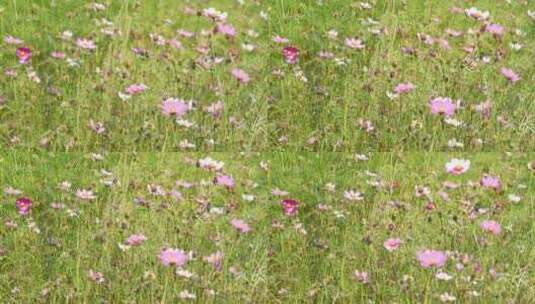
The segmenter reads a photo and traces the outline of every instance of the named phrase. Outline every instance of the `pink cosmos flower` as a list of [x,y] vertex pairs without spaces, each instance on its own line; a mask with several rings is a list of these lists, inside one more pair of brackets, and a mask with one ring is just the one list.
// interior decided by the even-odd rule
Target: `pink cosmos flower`
[[88,276],[90,280],[91,280],[98,284],[101,284],[105,282],[105,279],[102,273],[97,271],[89,270]]
[[93,191],[92,190],[80,189],[76,191],[76,197],[82,200],[86,200],[88,201],[96,199],[96,196],[95,196]]
[[285,215],[289,216],[293,216],[297,215],[298,211],[299,202],[295,200],[291,199],[285,199],[281,201],[281,205],[283,209]]
[[129,86],[124,90],[130,95],[134,95],[142,93],[148,88],[146,85],[142,84],[133,84]]
[[24,197],[23,197],[16,200],[16,207],[20,215],[27,215],[30,211],[31,207],[33,203],[31,199]]
[[447,172],[453,175],[459,175],[467,171],[470,167],[470,160],[458,159],[455,158],[446,163],[445,167]]
[[78,38],[76,41],[76,45],[81,48],[84,49],[92,50],[96,49],[96,46],[92,40],[83,38]]
[[480,183],[482,187],[494,189],[495,191],[499,191],[501,188],[501,181],[499,177],[497,176],[485,174],[481,177]]
[[239,233],[243,233],[244,234],[250,232],[251,230],[250,226],[244,221],[240,219],[233,219],[232,221],[231,219],[231,224]]
[[20,39],[9,35],[4,37],[4,41],[6,44],[10,44],[15,45],[24,43],[22,42],[24,41]]
[[58,51],[54,51],[50,53],[51,57],[55,58],[56,59],[64,59],[66,56],[64,52]]
[[492,34],[497,37],[500,37],[504,35],[504,29],[501,25],[493,23],[490,23],[486,25],[484,30],[489,33]]
[[205,261],[208,263],[212,264],[212,265],[216,271],[220,271],[222,267],[222,262],[224,255],[222,252],[218,251],[208,256],[204,257],[204,261]]
[[176,31],[178,35],[179,35],[186,38],[190,38],[194,36],[195,34],[192,32],[182,29],[179,29]]
[[397,238],[388,238],[383,244],[384,248],[390,252],[391,252],[398,249],[402,243],[401,239]]
[[234,188],[235,184],[235,182],[233,178],[231,176],[227,175],[216,175],[216,176],[214,179],[214,183],[218,185],[224,186],[229,189],[230,189]]
[[138,246],[142,244],[146,239],[146,237],[142,234],[133,234],[126,239],[125,243],[131,246]]
[[223,112],[224,108],[224,103],[220,100],[216,102],[209,105],[210,106],[205,107],[205,111],[211,115],[215,118],[216,118],[220,117]]
[[394,89],[394,92],[397,94],[402,94],[411,92],[415,87],[412,83],[408,82],[406,83],[401,83],[397,85]]
[[466,15],[475,19],[480,20],[485,20],[489,18],[490,16],[490,15],[489,11],[481,11],[477,8],[476,7],[472,7],[470,8],[465,10]]
[[273,42],[281,44],[287,43],[290,41],[286,38],[282,37],[278,35],[272,38]]
[[353,275],[354,275],[355,280],[363,284],[368,284],[370,281],[368,273],[364,271],[355,270]]
[[216,32],[219,33],[226,35],[228,37],[232,37],[236,36],[236,30],[232,25],[223,23],[218,23],[216,27]]
[[293,64],[297,63],[299,54],[299,50],[297,48],[289,46],[287,46],[283,48],[282,54],[284,58],[286,63],[291,64]]
[[29,48],[25,47],[20,47],[22,48],[17,48],[16,53],[16,55],[19,59],[19,63],[24,64],[28,63],[30,60],[32,56],[32,52]]
[[168,98],[161,103],[161,107],[162,113],[166,116],[170,116],[175,115],[177,118],[183,116],[189,109],[189,107],[183,100],[179,99],[172,98]]
[[362,42],[362,40],[354,38],[346,38],[345,41],[345,45],[350,48],[353,49],[361,49],[365,48],[365,46]]
[[439,268],[443,266],[444,266],[447,261],[448,258],[445,252],[436,250],[432,250],[426,249],[427,250],[418,251],[416,255],[417,258],[420,263],[421,266],[425,268],[429,268],[435,266]]
[[167,248],[162,250],[159,255],[159,258],[162,264],[166,266],[173,265],[177,267],[180,267],[184,265],[188,262],[189,258],[189,257],[183,250],[171,248]]
[[480,227],[485,231],[492,233],[494,235],[499,235],[501,232],[501,227],[499,223],[495,221],[489,220],[485,220],[480,223]]
[[433,115],[443,115],[447,117],[453,116],[454,115],[457,108],[457,106],[450,98],[436,97],[438,98],[430,99],[429,104],[430,110]]
[[512,70],[504,67],[502,68],[501,69],[501,74],[506,78],[512,83],[514,84],[515,83],[521,79],[521,77]]
[[249,74],[242,70],[238,68],[234,68],[231,72],[231,75],[235,78],[241,83],[243,84],[247,84],[250,80],[250,78]]

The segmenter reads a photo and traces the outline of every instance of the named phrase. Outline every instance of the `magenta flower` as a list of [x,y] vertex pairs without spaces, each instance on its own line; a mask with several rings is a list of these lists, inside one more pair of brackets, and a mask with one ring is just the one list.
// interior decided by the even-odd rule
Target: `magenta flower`
[[443,115],[447,117],[453,116],[454,115],[457,108],[457,106],[450,98],[436,97],[438,98],[430,99],[429,104],[430,110],[433,115]]
[[189,258],[189,257],[183,250],[171,248],[167,248],[162,250],[159,255],[159,258],[162,264],[166,266],[173,265],[177,266],[175,267],[180,267],[184,265],[188,262]]
[[18,209],[18,213],[21,215],[25,216],[26,215],[30,212],[31,207],[33,203],[31,199],[24,197],[23,197],[16,200],[16,208]]
[[445,252],[436,250],[432,250],[426,249],[427,250],[418,251],[416,255],[417,258],[420,263],[421,266],[425,268],[429,268],[434,266],[439,268],[443,266],[444,266],[447,261],[448,258]]
[[397,94],[403,94],[411,92],[415,87],[412,83],[408,82],[406,83],[401,83],[397,85],[394,89],[394,92]]
[[17,58],[18,56],[19,62],[19,63],[24,64],[28,63],[30,60],[32,56],[32,52],[29,48],[25,47],[20,47],[22,48],[17,48],[16,53]]
[[391,252],[398,249],[402,243],[401,239],[397,238],[388,238],[383,244],[384,248],[390,252]]
[[232,221],[231,219],[231,224],[239,233],[243,233],[244,234],[250,232],[251,230],[250,226],[244,221],[239,219],[233,219]]
[[521,77],[512,70],[504,67],[502,68],[501,69],[501,74],[512,83],[514,84],[515,83],[521,79]]
[[481,227],[484,231],[492,233],[494,235],[499,235],[501,232],[501,227],[499,223],[495,221],[489,220],[485,220],[480,223],[480,229]]
[[231,72],[231,75],[235,78],[241,83],[243,84],[247,84],[250,80],[250,78],[249,74],[242,70],[238,68],[234,68]]
[[287,46],[283,48],[282,54],[284,58],[286,63],[290,64],[294,64],[297,63],[299,54],[299,50],[298,49],[294,47]]
[[124,90],[130,95],[134,95],[142,93],[147,89],[147,86],[143,84],[133,84],[129,86]]
[[284,214],[291,217],[297,215],[298,211],[299,202],[295,200],[291,199],[285,199],[281,201],[281,205],[283,209]]
[[189,109],[189,107],[182,99],[168,98],[161,103],[161,107],[162,113],[166,116],[170,116],[175,115],[177,118],[183,116]]
[[227,175],[216,175],[216,176],[214,179],[214,183],[218,185],[224,186],[229,189],[230,189],[234,188],[235,184],[235,182],[233,178],[231,176]]
[[494,191],[499,191],[501,188],[501,181],[499,177],[497,176],[492,175],[484,174],[481,179],[480,181],[480,185],[486,188],[490,188],[496,190]]
[[231,25],[223,23],[218,23],[216,27],[216,32],[226,35],[228,37],[232,37],[236,36],[236,29]]
[[126,239],[125,243],[131,246],[138,246],[142,244],[146,239],[146,237],[142,234],[133,234]]

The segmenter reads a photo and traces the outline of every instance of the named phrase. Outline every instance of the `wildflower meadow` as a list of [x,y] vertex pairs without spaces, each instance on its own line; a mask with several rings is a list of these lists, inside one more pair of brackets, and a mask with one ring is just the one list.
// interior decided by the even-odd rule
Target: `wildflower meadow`
[[342,0],[5,0],[0,3],[0,303],[508,303],[535,303],[535,2],[524,0],[374,0],[364,1]]

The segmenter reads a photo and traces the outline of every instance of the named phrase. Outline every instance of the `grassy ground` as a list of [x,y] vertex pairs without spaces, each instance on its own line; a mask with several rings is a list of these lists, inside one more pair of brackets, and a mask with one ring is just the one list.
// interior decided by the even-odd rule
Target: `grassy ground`
[[[28,217],[17,215],[14,196],[3,194],[0,213],[5,223],[1,233],[0,293],[6,303],[60,303],[176,302],[183,289],[195,294],[199,302],[258,303],[315,301],[319,302],[434,303],[446,292],[462,303],[528,303],[535,297],[533,236],[535,232],[533,190],[534,176],[526,164],[534,155],[490,153],[465,155],[376,153],[367,161],[356,161],[351,154],[296,154],[290,153],[244,154],[210,153],[211,158],[225,162],[223,171],[234,178],[236,185],[232,191],[212,184],[213,174],[194,165],[204,154],[110,154],[100,161],[92,161],[89,155],[74,153],[38,154],[4,153],[0,163],[0,185],[18,189],[35,202]],[[451,256],[442,271],[453,277],[448,282],[436,279],[437,269],[423,269],[415,258],[416,251],[426,248],[450,251]],[[165,246],[193,252],[194,258],[183,267],[194,275],[191,279],[176,275],[173,267],[165,267],[158,261],[158,254]],[[274,189],[289,191],[285,196],[301,201],[297,217],[285,217],[279,203],[281,197],[271,194]],[[444,164],[455,156],[471,159],[471,168],[460,177],[445,173]],[[482,173],[499,174],[503,187],[499,193],[478,186]],[[147,239],[142,245],[122,251],[119,246],[133,233],[143,233]],[[484,218],[501,223],[503,233],[495,236],[482,230],[479,225]],[[202,258],[218,251],[224,254],[221,271],[217,271]],[[238,234],[229,223],[233,218],[244,219],[253,229],[247,234]],[[403,242],[398,250],[389,253],[382,245],[390,237],[399,237]],[[89,202],[78,199],[74,194],[76,189],[92,189],[97,198]],[[365,198],[361,201],[348,201],[343,194],[348,189],[360,190]],[[352,274],[356,270],[368,272],[370,283],[357,282]],[[90,270],[101,273],[106,280],[99,285],[87,277]],[[414,195],[416,187],[428,187],[431,193],[428,199]],[[151,195],[148,185],[163,187],[164,196]],[[177,202],[168,194],[174,188],[182,193],[183,200]],[[445,190],[444,181],[456,182],[460,188]],[[188,190],[177,186],[177,180],[194,183]],[[70,190],[59,190],[59,183],[69,181],[72,185]],[[510,201],[510,193],[522,197],[516,204]],[[63,209],[51,208],[53,202],[65,204]],[[425,208],[430,200],[437,206],[432,211]],[[253,201],[246,201],[243,194],[255,196]],[[439,195],[440,191],[448,193],[449,201]],[[135,204],[135,198],[143,198],[144,204]],[[335,184],[335,190],[328,190],[328,183]],[[267,171],[261,168],[260,162],[268,165]],[[478,209],[474,218],[468,216]]]
[[[439,303],[532,303],[535,298],[534,203],[535,167],[534,38],[535,6],[529,1],[456,1],[242,0],[135,0],[94,2],[79,0],[1,0],[0,5],[0,166],[0,303],[168,303],[192,301],[202,303]],[[427,248],[445,252],[448,261],[440,267],[423,268],[416,253]],[[181,267],[165,266],[158,256],[168,247],[187,251],[189,261]],[[433,114],[428,102],[437,97],[451,98],[455,111],[449,116]],[[445,165],[455,157],[472,161],[469,169],[458,177],[446,172]],[[187,113],[166,115],[161,103],[169,97],[184,100]],[[501,178],[499,192],[480,186],[480,180],[487,173]],[[280,200],[292,198],[299,201],[297,216],[285,216]],[[226,163],[216,172],[201,168],[207,156]],[[494,220],[502,230],[496,236],[480,228],[483,220]],[[142,233],[147,239],[138,246],[125,246],[128,237]],[[473,6],[490,15],[479,21],[464,11]],[[252,230],[241,234],[231,223],[238,218]],[[410,92],[394,94],[395,86],[410,83],[415,87]],[[400,238],[400,247],[389,252],[383,242]],[[134,84],[147,87],[137,95],[127,90]],[[24,196],[33,202],[29,211],[24,208]],[[222,255],[222,265],[211,264],[218,255]],[[232,183],[227,189],[213,181]]]
[[[450,149],[448,142],[453,139],[464,146],[452,149],[471,151],[519,150],[528,151],[535,149],[532,62],[534,56],[533,21],[525,12],[535,9],[525,1],[471,1],[471,5],[490,11],[489,21],[478,21],[463,14],[450,12],[452,7],[468,8],[462,1],[378,1],[369,8],[347,0],[315,1],[242,1],[192,1],[179,4],[175,1],[125,1],[109,3],[104,10],[94,10],[88,1],[3,1],[0,35],[19,37],[34,53],[29,64],[17,64],[14,45],[3,43],[0,49],[1,68],[16,70],[18,77],[1,75],[0,93],[3,98],[0,138],[6,147],[56,150],[173,151],[185,149],[180,143],[185,140],[195,145],[192,149],[202,151],[268,151],[272,150],[381,151],[442,151]],[[171,119],[160,114],[159,103],[167,96],[195,100],[195,108],[183,117],[196,125],[189,128],[179,126]],[[185,14],[184,9],[189,7],[195,12],[211,6],[228,13],[228,23],[235,27],[237,35],[230,39],[213,33],[214,24],[208,18]],[[461,101],[461,107],[453,117],[460,126],[445,123],[443,117],[430,115],[428,100],[438,95]],[[124,102],[118,96],[128,85],[142,83],[150,88],[145,92]],[[283,47],[292,45],[300,50],[299,61],[294,65],[285,63],[281,54]],[[413,82],[415,90],[392,100],[387,95],[398,83]],[[239,85],[229,73],[235,67],[245,70],[252,79],[247,85]],[[219,99],[224,103],[224,111],[218,119],[208,115],[203,109]],[[179,51],[168,44],[160,46],[150,34],[180,41],[183,48]],[[73,42],[79,37],[92,39],[96,45],[94,52],[81,49]],[[512,84],[499,74],[503,66],[520,74],[521,80]],[[349,37],[359,37],[366,46],[361,50],[349,49],[343,42]],[[503,35],[498,37],[484,31],[486,22],[503,26]],[[477,112],[476,105],[489,101],[492,108],[487,118]],[[104,124],[105,132],[97,134],[87,127],[90,120]],[[40,83],[32,82],[27,75],[31,66],[41,79]],[[375,129],[367,133],[361,126],[360,119],[369,121]],[[72,61],[50,57],[52,51],[61,51]],[[196,34],[187,39],[176,33],[181,28]],[[146,49],[148,56],[140,56],[131,51],[134,47]],[[59,37],[63,31],[72,31],[73,38],[65,41]],[[320,59],[319,51],[331,52],[333,59]],[[272,40],[278,35],[290,41],[280,44]],[[207,63],[218,58],[223,61],[208,68]],[[339,33],[335,39],[327,36],[331,29]],[[426,35],[433,39],[433,45],[424,43]],[[412,54],[404,54],[401,48],[412,48]],[[252,45],[255,49],[248,52],[243,45]],[[447,33],[460,32],[458,38]]]

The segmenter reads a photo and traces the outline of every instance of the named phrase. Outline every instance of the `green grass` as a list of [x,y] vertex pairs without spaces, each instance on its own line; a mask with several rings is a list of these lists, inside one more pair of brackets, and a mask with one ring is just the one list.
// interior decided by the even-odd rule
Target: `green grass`
[[[1,75],[0,93],[6,101],[0,112],[1,122],[0,140],[5,148],[63,151],[177,151],[181,141],[187,139],[199,151],[270,151],[274,149],[298,151],[441,151],[448,150],[448,140],[455,139],[464,144],[463,151],[492,151],[501,150],[529,151],[535,149],[532,62],[534,56],[533,21],[525,12],[534,9],[529,3],[517,2],[475,1],[469,4],[491,12],[491,21],[502,25],[506,32],[500,42],[487,33],[480,33],[481,23],[462,14],[453,14],[448,11],[454,5],[465,7],[463,2],[377,1],[371,9],[360,9],[358,3],[344,0],[322,1],[245,1],[242,6],[236,1],[195,1],[178,4],[174,1],[126,1],[109,3],[105,11],[93,11],[85,1],[39,1],[20,0],[2,2],[0,36],[18,36],[35,52],[30,65],[24,66],[17,63],[14,46],[3,43],[0,49],[1,68],[15,68],[19,75],[14,78]],[[211,38],[200,34],[202,30],[211,31],[214,27],[206,18],[186,15],[183,11],[186,6],[199,10],[212,6],[229,14],[228,21],[238,29],[238,36],[230,41],[217,34]],[[159,103],[166,96],[197,100],[196,109],[186,116],[195,126],[186,130],[159,113]],[[463,108],[453,117],[465,124],[460,127],[449,126],[429,113],[427,102],[431,96],[444,96],[462,100]],[[282,47],[271,40],[276,35],[287,37],[301,52],[299,63],[293,66],[284,63],[281,54]],[[68,29],[77,37],[89,37],[96,41],[97,49],[93,52],[82,51],[71,42],[64,42],[58,35]],[[116,94],[132,83],[144,83],[151,89],[125,103]],[[386,94],[399,83],[409,81],[416,85],[416,91],[391,101]],[[202,68],[198,61],[202,57],[195,49],[207,45],[210,57],[221,57],[224,61],[211,69]],[[151,42],[150,34],[161,35],[167,39],[178,38],[184,45],[182,52]],[[418,40],[417,33],[448,39],[452,50],[444,50],[436,44],[428,46]],[[252,82],[241,87],[230,77],[230,69],[238,66],[251,74]],[[221,119],[213,119],[203,111],[204,107],[220,99],[226,104]],[[508,84],[498,71],[505,66],[519,73],[523,79],[514,85]],[[344,38],[359,36],[367,46],[363,51],[353,51],[344,46]],[[52,59],[49,55],[54,50],[64,51],[68,57],[80,61],[80,67],[71,67],[63,60]],[[493,107],[489,119],[484,119],[474,109],[475,105],[491,99]],[[104,123],[107,132],[99,136],[86,126],[90,119]],[[110,37],[101,32],[103,19],[113,22],[113,28],[123,34]],[[321,60],[317,54],[322,50],[332,52],[336,59],[348,63],[340,66],[333,60]],[[375,132],[367,133],[359,127],[359,119],[368,119],[375,125]],[[38,84],[28,80],[25,73],[31,64],[42,81]],[[138,57],[130,50],[134,47],[144,47],[150,54],[148,58]],[[192,39],[178,37],[176,29],[184,29],[197,33]],[[445,29],[455,29],[465,33],[460,37],[447,37]],[[416,55],[402,55],[401,47],[414,47]],[[256,50],[248,53],[240,46],[245,43],[255,44]],[[327,39],[327,32],[333,29],[339,33],[337,40]],[[517,52],[510,47],[511,42],[524,46]],[[468,54],[462,50],[466,46],[474,46],[474,53]],[[257,37],[247,36],[247,30],[255,30]],[[491,60],[487,65],[481,61],[486,55]],[[260,18],[261,11],[267,13],[268,20]],[[296,73],[301,73],[308,81],[304,83]],[[383,34],[375,35],[369,30],[381,30]],[[284,73],[283,77],[272,74],[277,70]]]
[[[102,0],[105,10],[95,10],[90,0],[5,0],[0,2],[0,187],[0,303],[9,303],[331,303],[440,303],[450,294],[460,303],[533,303],[535,298],[535,224],[535,174],[528,164],[535,162],[534,49],[535,19],[528,15],[535,7],[530,1],[501,1],[373,0],[368,10],[361,1],[337,0]],[[422,269],[416,258],[416,252],[425,248],[448,251],[449,260],[442,270],[453,277],[448,282],[436,278],[439,269]],[[183,268],[194,276],[183,278],[157,260],[161,250],[168,247],[192,251],[193,258]],[[439,95],[463,102],[452,118],[462,123],[457,128],[430,113],[428,101]],[[193,109],[182,117],[194,125],[188,128],[161,114],[161,101],[171,97],[193,101]],[[207,156],[226,163],[222,172],[232,176],[237,184],[232,190],[214,184],[215,173],[198,168],[197,161]],[[215,22],[201,14],[209,6],[228,14],[227,20],[238,32],[232,39],[215,32]],[[468,17],[462,10],[473,6],[491,13],[489,21],[505,27],[501,39],[484,32],[485,22]],[[471,169],[459,176],[448,175],[443,166],[454,157],[471,160]],[[503,185],[501,193],[478,186],[483,174],[499,175]],[[285,217],[280,202],[283,197],[299,200],[298,216]],[[134,83],[149,86],[145,92],[122,101],[118,93]],[[478,227],[485,218],[501,223],[502,233],[494,236]],[[396,84],[413,82],[415,90],[392,100],[389,96]],[[17,213],[16,200],[24,195],[34,201],[28,217]],[[123,250],[125,239],[139,232],[148,238],[141,246]],[[281,52],[286,45],[300,49],[297,64],[286,63]],[[220,272],[202,259],[218,251],[225,254]],[[239,235],[229,222],[239,218],[251,225],[252,232]],[[354,51],[343,44],[347,36],[362,39],[366,48]],[[249,73],[251,81],[242,85],[230,75],[235,67]],[[17,47],[30,47],[33,58],[22,65],[16,55]],[[504,66],[520,74],[521,80],[513,84],[499,73]],[[79,37],[93,40],[97,46],[94,51],[83,50],[74,43]],[[401,238],[400,249],[389,253],[382,244],[388,238]],[[206,108],[220,100],[225,106],[219,118],[207,113]],[[93,190],[97,199],[87,202],[76,197],[77,189]],[[156,43],[157,36],[182,42],[183,50]],[[363,201],[349,202],[343,192],[353,189],[364,193]],[[486,118],[475,107],[488,99],[493,107]],[[366,285],[354,278],[355,270],[367,272],[370,280]],[[89,277],[90,270],[103,274],[105,281],[100,284]],[[102,124],[106,131],[99,133],[87,126],[92,121]],[[7,35],[24,40],[19,46],[3,41]],[[428,199],[415,194],[423,186],[432,191]],[[179,29],[194,32],[194,38],[181,37]],[[460,188],[446,190],[445,181],[456,182]],[[180,298],[184,290],[197,296],[194,300]],[[364,131],[361,121],[371,122],[374,131]],[[447,30],[462,31],[460,37],[448,37]],[[52,58],[53,51],[64,52],[66,59]],[[181,191],[183,200],[172,198],[171,190]],[[435,39],[433,46],[423,43],[426,34]],[[332,59],[321,59],[319,52],[332,52]],[[177,181],[192,182],[192,188],[182,188]],[[289,39],[288,43],[274,42],[276,35]],[[149,189],[164,189],[165,195],[154,195]],[[73,184],[69,190],[60,189],[64,180]],[[73,33],[72,39],[61,39],[65,30]],[[272,193],[277,189],[290,192],[281,197]],[[440,47],[440,39],[446,39],[451,48]],[[133,48],[144,48],[146,55],[135,54]],[[512,202],[510,195],[520,195],[520,202]],[[337,38],[328,38],[331,30],[338,32]],[[413,54],[403,53],[402,48],[413,48]],[[19,188],[21,194],[8,193]]]
[[[180,189],[185,200],[176,203],[169,197],[153,197],[147,191],[148,184],[161,185],[167,192],[176,187],[175,180],[185,180],[197,184],[203,180],[211,183],[213,174],[189,164],[206,155],[196,154],[108,154],[103,161],[91,161],[88,155],[75,153],[14,153],[3,153],[0,164],[0,185],[20,189],[35,202],[29,218],[16,215],[13,196],[4,195],[0,207],[1,218],[17,223],[17,229],[2,228],[0,292],[7,303],[65,303],[130,302],[171,303],[177,301],[178,293],[185,289],[197,295],[197,301],[222,303],[251,302],[260,303],[313,301],[322,303],[375,302],[426,303],[437,302],[440,294],[447,292],[457,297],[459,302],[481,303],[498,302],[528,303],[535,297],[533,265],[535,253],[531,247],[535,231],[533,191],[534,177],[526,165],[533,155],[489,153],[458,155],[472,160],[470,171],[459,177],[448,176],[443,169],[444,163],[455,155],[413,153],[406,155],[387,153],[372,154],[370,161],[356,162],[350,154],[300,154],[286,153],[248,154],[210,153],[211,157],[225,162],[224,171],[235,178],[237,185],[234,191],[211,185]],[[434,279],[435,270],[420,268],[414,254],[423,247],[454,251],[472,257],[463,270],[455,270],[455,259],[451,257],[444,270],[454,278],[447,282]],[[184,268],[196,275],[193,279],[180,278],[158,262],[157,255],[166,246],[194,251],[195,259]],[[285,218],[279,205],[280,199],[270,194],[275,187],[285,190],[302,203],[297,218]],[[469,181],[477,182],[483,172],[499,174],[504,184],[502,193],[471,187]],[[437,208],[431,212],[423,210],[427,200],[414,197],[416,185],[430,187]],[[504,231],[498,236],[487,235],[477,225],[485,217],[501,222]],[[118,246],[132,233],[144,233],[148,241],[123,253]],[[218,250],[224,253],[223,271],[216,272],[201,258]],[[242,218],[252,226],[252,233],[237,235],[229,223],[232,218]],[[461,183],[461,188],[448,191],[451,201],[445,203],[437,194],[445,180]],[[381,244],[389,237],[400,237],[404,242],[399,250],[388,254]],[[95,190],[97,200],[85,202],[75,198],[74,190],[83,188]],[[350,203],[342,197],[346,189],[357,189],[364,192],[365,200]],[[356,269],[369,272],[371,282],[367,286],[353,280],[352,272]],[[116,179],[115,187],[101,185],[101,168],[110,171]],[[487,209],[489,213],[472,220],[467,218],[468,205]],[[102,272],[107,282],[99,285],[87,278],[89,269]],[[66,180],[72,182],[72,190],[65,192],[58,189],[58,184]],[[514,193],[523,197],[520,203],[510,203],[506,196]],[[144,207],[134,205],[134,197],[144,197],[149,205]],[[63,202],[67,207],[58,210],[50,208],[51,202]],[[243,201],[242,194],[254,194],[254,202]],[[224,207],[224,214],[217,215],[210,211],[215,207]],[[502,274],[495,280],[488,274],[491,268]],[[327,191],[325,185],[330,182],[336,185],[335,193]],[[399,209],[388,206],[390,201],[399,201],[403,207]],[[269,163],[268,172],[259,167],[260,160]],[[331,209],[322,212],[318,208],[319,203],[327,204]],[[235,267],[242,273],[237,277],[231,274],[230,267]],[[370,186],[370,181],[381,181],[381,189]],[[29,226],[33,221],[41,233],[34,233]],[[283,229],[273,228],[274,220],[284,225]],[[69,216],[68,210],[77,210],[78,217]],[[480,263],[481,272],[474,272],[475,263]],[[402,283],[404,275],[410,276],[410,282]],[[469,296],[472,291],[480,292],[480,297]],[[299,222],[307,234],[295,227]],[[209,289],[215,291],[215,296],[206,295]],[[378,174],[372,178],[367,172]]]

